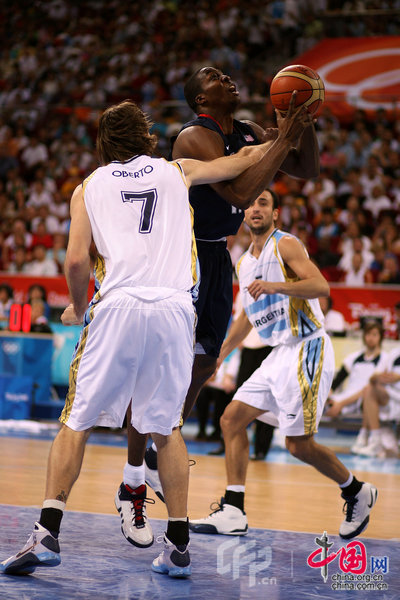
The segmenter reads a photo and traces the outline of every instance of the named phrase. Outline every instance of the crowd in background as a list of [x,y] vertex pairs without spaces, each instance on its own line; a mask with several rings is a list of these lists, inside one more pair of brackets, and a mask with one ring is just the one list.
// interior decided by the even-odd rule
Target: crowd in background
[[[153,1],[144,4],[95,1],[76,2],[56,0],[32,2],[28,7],[5,6],[0,17],[1,48],[0,53],[0,269],[14,274],[53,275],[62,272],[69,225],[69,200],[74,189],[97,165],[94,143],[98,116],[105,107],[129,97],[140,103],[154,121],[153,130],[159,137],[158,153],[167,157],[170,138],[192,114],[184,101],[183,83],[194,69],[210,63],[230,74],[240,89],[242,104],[237,117],[254,121],[265,127],[274,126],[273,110],[268,98],[270,80],[281,66],[325,36],[398,34],[400,29],[400,1],[372,2],[300,1],[228,0],[190,2],[186,0]],[[351,123],[340,123],[327,107],[323,107],[316,126],[321,154],[321,176],[313,181],[302,181],[280,174],[272,184],[281,201],[281,227],[303,240],[313,258],[328,279],[359,285],[365,282],[400,283],[400,117],[380,110],[373,120],[359,109]],[[243,225],[238,235],[228,241],[234,263],[248,244],[248,233]]]

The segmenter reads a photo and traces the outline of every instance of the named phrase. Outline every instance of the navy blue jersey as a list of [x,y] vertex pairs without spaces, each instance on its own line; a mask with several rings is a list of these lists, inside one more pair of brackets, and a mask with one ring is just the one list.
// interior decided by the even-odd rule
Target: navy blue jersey
[[[210,185],[199,185],[190,187],[189,198],[194,211],[194,230],[196,239],[211,240],[217,240],[227,236],[236,234],[244,218],[244,211],[231,205],[215,192]],[[233,120],[233,134],[224,134],[217,122],[208,116],[198,116],[197,118],[184,124],[181,131],[192,126],[201,126],[216,132],[221,136],[224,144],[224,155],[236,154],[243,146],[255,145],[259,143],[256,135],[250,126],[238,120]],[[173,145],[176,137],[171,139],[171,155]]]

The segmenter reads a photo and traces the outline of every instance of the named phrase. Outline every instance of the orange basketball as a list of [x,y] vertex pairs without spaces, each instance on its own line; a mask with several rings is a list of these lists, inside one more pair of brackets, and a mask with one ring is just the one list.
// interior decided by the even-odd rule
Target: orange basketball
[[274,107],[283,112],[288,110],[290,100],[293,91],[297,90],[297,94],[295,106],[305,105],[312,115],[316,112],[325,99],[325,91],[324,84],[318,73],[306,66],[300,65],[291,65],[284,68],[278,72],[272,81],[270,89],[270,93],[271,101]]

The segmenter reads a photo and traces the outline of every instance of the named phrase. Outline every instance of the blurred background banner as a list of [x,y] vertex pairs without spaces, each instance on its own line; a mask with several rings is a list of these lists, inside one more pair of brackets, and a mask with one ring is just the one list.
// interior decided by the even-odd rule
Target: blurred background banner
[[372,37],[325,39],[294,59],[295,64],[305,64],[318,71],[325,83],[326,95],[325,106],[329,106],[333,113],[338,117],[346,121],[350,121],[355,109],[362,109],[368,112],[383,108],[390,112],[394,110],[400,94],[400,36],[378,36]]
[[[32,379],[33,383],[33,398],[35,403],[48,402],[50,397],[51,377],[51,365],[53,353],[53,337],[49,334],[25,334],[6,332],[0,332],[0,372],[1,376],[8,376],[17,380],[22,377],[27,377]],[[7,387],[13,383],[8,380]]]
[[[16,275],[3,273],[0,277],[0,283],[6,283],[12,287],[14,291],[14,302],[22,304],[27,301],[29,287],[35,284],[39,284],[47,291],[47,301],[49,306],[60,307],[65,307],[70,303],[67,284],[64,276],[58,276],[50,277],[44,276],[40,277],[36,276],[20,275]],[[94,288],[94,279],[90,278],[88,296],[89,300],[93,296]]]
[[331,295],[333,302],[334,308],[343,314],[347,323],[356,327],[360,326],[360,319],[369,317],[381,319],[385,330],[385,336],[391,338],[396,336],[396,329],[395,306],[399,301],[400,297],[400,291],[399,286],[392,286],[366,285],[361,288],[349,287],[337,284],[331,284]]

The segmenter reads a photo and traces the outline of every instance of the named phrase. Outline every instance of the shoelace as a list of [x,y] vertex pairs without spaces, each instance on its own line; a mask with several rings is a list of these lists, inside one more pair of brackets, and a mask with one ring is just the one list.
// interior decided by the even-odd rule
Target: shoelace
[[345,501],[343,508],[343,513],[346,514],[346,521],[350,523],[353,519],[354,508],[358,501],[358,499],[354,498]]
[[131,501],[133,505],[134,511],[134,521],[136,527],[144,527],[144,518],[143,511],[144,503],[155,504],[155,500],[151,498],[142,497],[140,494],[138,497],[132,497]]
[[189,459],[189,467],[191,467],[195,465],[196,465],[196,460],[192,459]]
[[216,501],[212,503],[211,502],[210,509],[213,512],[208,516],[210,517],[223,510],[223,505],[222,501],[220,504],[218,501]]

